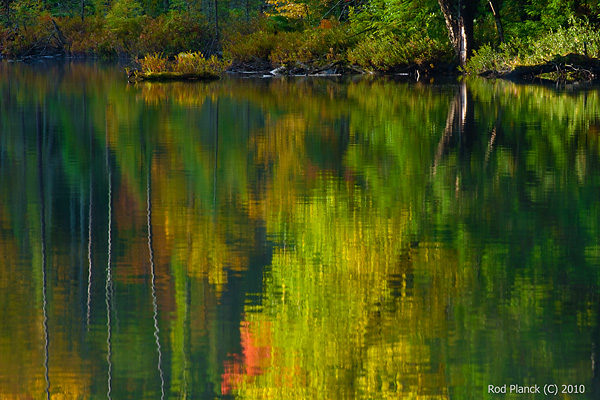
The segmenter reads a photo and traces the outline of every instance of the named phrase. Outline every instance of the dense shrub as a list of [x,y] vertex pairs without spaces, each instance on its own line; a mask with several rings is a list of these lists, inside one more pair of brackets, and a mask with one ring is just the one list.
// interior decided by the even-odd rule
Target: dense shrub
[[224,40],[224,51],[225,57],[231,59],[235,65],[246,64],[264,64],[268,63],[275,66],[290,65],[297,62],[317,66],[336,61],[344,60],[346,51],[354,41],[348,40],[349,35],[345,26],[340,25],[337,21],[322,20],[320,27],[299,31],[273,30],[271,19],[264,21],[258,30],[245,34],[239,31],[229,33]]
[[[34,21],[30,15],[20,14],[22,24],[9,28],[0,27],[0,44],[1,54],[9,57],[53,53],[63,51],[67,54],[77,56],[91,55],[107,57],[144,55],[159,52],[169,55],[174,55],[184,51],[200,50],[207,47],[209,40],[209,29],[204,19],[175,11],[153,19],[141,14],[140,4],[132,0],[120,0],[115,2],[105,17],[99,14],[88,16],[82,21],[80,16],[72,17],[52,17],[47,13],[37,13]],[[57,33],[52,22],[54,19],[65,39],[66,43],[58,43],[56,39]]]
[[28,19],[28,25],[21,26],[20,28],[7,29],[0,44],[1,54],[4,56],[11,56],[17,54],[25,56],[29,55],[53,53],[57,44],[53,35],[53,29],[52,20],[49,14],[45,13],[41,13],[34,18],[36,20]]
[[76,56],[81,56],[89,54],[106,55],[110,55],[113,51],[109,43],[104,43],[108,40],[103,38],[107,36],[105,29],[104,19],[98,16],[88,16],[83,21],[78,17],[70,18],[66,17],[57,19],[57,23],[67,39],[67,46],[65,50],[69,54]]
[[465,72],[473,74],[479,74],[487,71],[508,72],[518,65],[534,65],[548,62],[557,55],[564,55],[573,53],[596,58],[600,56],[600,32],[584,21],[571,21],[571,26],[548,32],[535,38],[517,39],[512,39],[508,44],[504,44],[495,49],[488,45],[482,46],[468,61]]
[[269,58],[274,65],[288,65],[298,62],[318,66],[337,61],[343,61],[345,53],[349,45],[348,34],[342,26],[330,23],[322,23],[320,27],[312,29],[308,29],[302,32],[281,32],[278,36],[277,42]]
[[139,2],[135,0],[115,0],[106,16],[106,26],[109,32],[108,39],[112,41],[112,44],[117,54],[124,54],[137,55],[139,51],[138,43],[144,22],[143,10]]
[[571,21],[570,27],[561,27],[556,30],[548,32],[538,37],[527,39],[523,41],[515,41],[519,52],[519,56],[522,64],[535,64],[548,61],[556,55],[565,55],[569,53],[573,53],[597,57],[600,55],[600,31],[590,26],[587,22],[575,21]]
[[489,45],[485,45],[478,49],[469,60],[463,71],[470,74],[478,74],[488,71],[492,71],[500,73],[510,72],[518,63],[519,59],[515,50],[514,47],[504,44],[502,44],[498,49],[494,49]]
[[449,60],[452,55],[452,50],[447,41],[435,40],[426,35],[427,34],[415,34],[407,38],[395,35],[375,36],[368,37],[357,44],[353,49],[348,52],[348,57],[349,61],[362,67],[368,70],[388,70],[398,66],[429,63],[443,60]]
[[43,3],[35,0],[22,0],[17,2],[13,0],[10,4],[10,12],[13,24],[21,30],[26,31],[37,26],[41,22],[39,17],[48,17],[50,14],[43,9]]
[[276,32],[270,32],[266,29],[266,22],[264,18],[254,22],[253,24],[234,24],[227,29],[223,35],[223,53],[226,58],[232,60],[234,65],[247,64],[265,64],[269,62],[269,57],[279,39]]
[[205,19],[200,15],[192,15],[177,11],[173,11],[165,15],[161,15],[156,18],[147,20],[143,27],[138,40],[138,50],[140,54],[148,54],[158,52],[173,55],[181,52],[206,48],[210,39],[209,28]]

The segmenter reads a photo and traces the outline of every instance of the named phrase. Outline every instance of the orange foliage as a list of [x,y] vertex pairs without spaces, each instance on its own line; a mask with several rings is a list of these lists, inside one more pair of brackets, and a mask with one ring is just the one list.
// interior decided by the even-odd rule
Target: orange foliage
[[327,19],[322,19],[320,22],[319,28],[324,29],[331,29],[334,25],[332,21]]
[[221,388],[222,394],[230,394],[232,390],[240,386],[245,380],[262,374],[266,368],[270,365],[271,351],[271,331],[270,324],[266,323],[262,323],[253,328],[251,321],[242,321],[240,328],[240,333],[242,349],[242,355],[236,354],[230,355],[232,359],[226,361],[224,367],[225,371],[222,375],[222,379]]

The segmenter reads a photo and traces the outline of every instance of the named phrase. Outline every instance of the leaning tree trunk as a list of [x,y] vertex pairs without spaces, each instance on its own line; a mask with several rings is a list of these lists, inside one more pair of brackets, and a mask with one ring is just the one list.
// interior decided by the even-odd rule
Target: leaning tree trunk
[[465,66],[468,59],[472,53],[474,40],[473,29],[474,6],[473,1],[467,0],[437,0],[444,16],[449,35],[450,40],[454,49],[457,60],[460,66]]
[[495,0],[488,0],[488,2],[492,11],[494,18],[498,35],[500,42],[503,43],[505,42],[501,20],[499,13],[499,6],[497,1]]

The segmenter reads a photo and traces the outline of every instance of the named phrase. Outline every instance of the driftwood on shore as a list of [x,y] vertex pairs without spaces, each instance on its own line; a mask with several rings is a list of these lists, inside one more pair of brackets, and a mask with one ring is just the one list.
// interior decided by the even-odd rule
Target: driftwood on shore
[[347,65],[339,61],[335,61],[325,65],[318,65],[306,64],[298,61],[293,64],[295,65],[281,66],[268,71],[272,76],[329,76],[344,75],[363,74],[366,72],[358,67]]

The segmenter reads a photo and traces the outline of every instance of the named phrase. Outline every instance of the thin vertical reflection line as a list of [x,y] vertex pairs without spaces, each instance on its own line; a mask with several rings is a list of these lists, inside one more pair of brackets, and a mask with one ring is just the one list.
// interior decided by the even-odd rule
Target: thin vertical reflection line
[[[80,294],[83,294],[84,274],[84,260],[85,254],[84,250],[85,244],[84,234],[85,230],[85,209],[84,200],[85,198],[84,193],[83,182],[80,182],[79,194],[78,198],[79,202],[79,251],[78,249],[80,270],[78,282],[79,286],[78,290]],[[81,302],[82,318],[84,311],[84,306]]]
[[93,263],[92,260],[92,225],[93,195],[93,169],[92,164],[93,154],[92,145],[93,143],[92,126],[90,122],[89,129],[89,158],[90,162],[89,179],[89,194],[88,217],[88,276],[87,299],[87,329],[89,330],[91,315],[92,280]]
[[46,244],[45,239],[46,227],[45,192],[44,194],[43,162],[42,153],[43,149],[42,142],[42,130],[40,126],[41,110],[38,104],[36,123],[37,121],[37,148],[38,170],[38,177],[40,204],[40,218],[41,248],[42,290],[43,312],[44,350],[44,373],[46,385],[45,389],[46,399],[50,399],[49,359],[49,337],[47,307],[47,287],[46,264],[47,260],[46,255]]
[[161,399],[164,399],[164,377],[162,369],[162,353],[159,336],[160,332],[158,324],[158,310],[155,283],[155,273],[154,254],[152,242],[152,226],[151,195],[151,161],[148,167],[147,178],[147,223],[148,243],[151,272],[151,291],[153,306],[154,334],[156,341],[158,356],[158,362],[157,367],[161,382]]
[[110,167],[109,158],[108,128],[106,125],[106,164],[108,176],[108,250],[107,273],[105,291],[105,297],[107,317],[107,361],[108,367],[107,390],[107,398],[111,400],[112,384],[112,347],[111,312],[112,290],[111,261],[112,237],[111,238],[112,230],[112,172]]
[[[186,263],[184,267],[185,291],[185,312],[183,326],[183,330],[182,353],[184,366],[183,373],[183,399],[188,399],[188,374],[189,362],[188,357],[190,340],[188,335],[190,335],[190,324],[189,320],[190,312],[190,281],[188,263]],[[191,226],[193,219],[188,216],[186,229],[188,250],[188,258],[190,261],[193,247],[191,235]],[[188,212],[193,209],[194,199],[193,192],[188,188]]]
[[182,349],[184,366],[183,373],[184,397],[186,400],[188,397],[187,393],[188,391],[188,370],[189,366],[188,359],[188,354],[185,350],[189,348],[189,339],[190,323],[189,319],[190,309],[190,285],[188,272],[186,267],[185,284],[186,301],[185,304],[185,312],[183,328],[183,334]]
[[[79,201],[79,231],[80,235],[79,240],[79,262],[80,266],[79,285],[79,293],[83,293],[82,289],[84,280],[84,252],[85,242],[84,238],[85,224],[85,211],[84,198],[85,200],[84,191],[84,182],[82,179],[80,182],[79,195],[78,197]],[[85,88],[84,87],[83,106],[83,126],[85,126],[87,118],[86,117],[85,89]],[[89,321],[86,315],[86,326],[89,326]],[[84,311],[82,303],[82,316]],[[88,159],[91,160],[91,157]]]
[[93,196],[92,187],[91,172],[90,171],[89,194],[88,221],[88,246],[87,250],[88,262],[88,276],[87,299],[87,326],[89,331],[90,320],[91,316],[91,300],[92,278],[92,218]]
[[216,215],[216,206],[217,184],[217,179],[218,157],[218,152],[219,130],[219,120],[218,122],[219,114],[219,100],[217,97],[216,103],[216,107],[215,130],[215,159],[214,163],[213,182],[213,210]]

